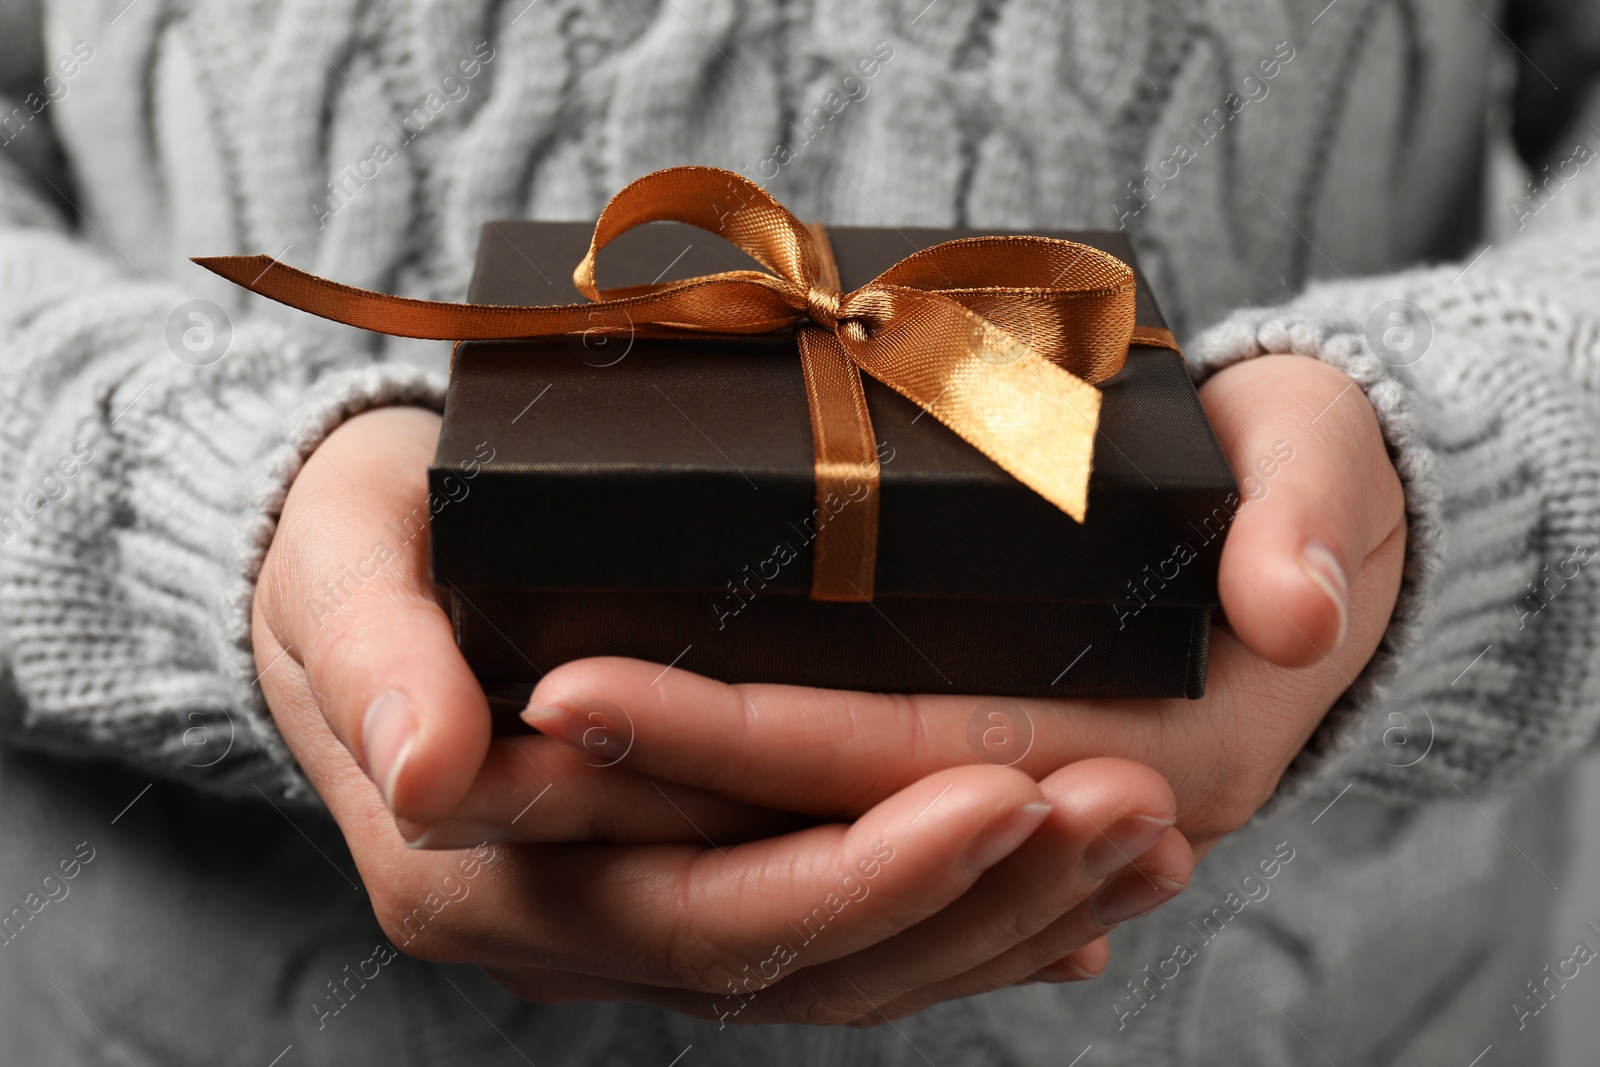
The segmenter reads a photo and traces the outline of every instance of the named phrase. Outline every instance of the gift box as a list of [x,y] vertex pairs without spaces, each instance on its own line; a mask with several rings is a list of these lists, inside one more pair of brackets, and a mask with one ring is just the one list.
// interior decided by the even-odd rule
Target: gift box
[[[1086,521],[1080,524],[1033,492],[910,401],[868,376],[863,383],[881,466],[876,586],[870,602],[811,600],[815,479],[806,390],[792,334],[734,339],[580,336],[509,342],[466,342],[457,346],[431,485],[439,505],[431,520],[433,576],[448,592],[460,647],[487,686],[530,683],[560,662],[599,654],[635,657],[733,682],[774,682],[871,691],[1043,696],[1198,697],[1203,693],[1219,546],[1237,500],[1235,486],[1178,352],[1134,345],[1124,369],[1104,384]],[[587,249],[592,225],[508,220],[484,226],[469,301],[488,304],[571,303],[570,270]],[[608,248],[601,268],[607,285],[630,286],[747,267],[750,261],[725,241],[692,227],[660,221],[627,233]],[[829,227],[843,287],[865,283],[908,253],[973,231]],[[1048,233],[1099,248],[1133,265],[1135,256],[1121,233]],[[1139,324],[1164,325],[1143,277],[1136,291]]]
[[732,682],[784,683],[869,691],[1077,697],[1199,697],[1203,692],[1220,546],[1240,497],[1178,352],[1123,234],[1103,231],[1001,236],[960,230],[830,227],[801,223],[758,186],[731,172],[688,166],[650,174],[617,194],[596,224],[508,221],[484,226],[467,304],[432,303],[366,292],[305,274],[263,255],[197,260],[259,294],[338,321],[395,335],[457,339],[428,503],[432,577],[448,596],[458,643],[489,694],[515,700],[556,664],[597,654],[634,657]]

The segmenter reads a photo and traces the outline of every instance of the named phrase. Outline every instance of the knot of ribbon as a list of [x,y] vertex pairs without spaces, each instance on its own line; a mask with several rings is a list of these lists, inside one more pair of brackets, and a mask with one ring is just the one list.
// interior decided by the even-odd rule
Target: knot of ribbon
[[840,291],[834,288],[813,285],[808,291],[806,303],[808,319],[817,325],[830,330],[837,327],[840,308],[843,295]]
[[[759,186],[732,171],[689,165],[657,171],[630,184],[613,197],[598,219],[589,250],[573,272],[574,285],[590,303],[553,306],[481,305],[424,301],[371,292],[315,277],[263,255],[196,258],[194,262],[260,295],[322,317],[380,334],[446,340],[507,340],[566,334],[744,335],[794,330],[804,373],[814,438],[817,501],[811,597],[826,600],[871,600],[876,554],[879,460],[859,372],[864,371],[913,401],[1035,492],[1080,522],[1084,521],[1101,396],[1095,385],[1122,369],[1131,343],[1177,349],[1169,331],[1135,325],[1135,275],[1124,262],[1097,248],[1057,239],[1016,235],[958,239],[915,252],[855,291],[844,294],[824,227],[804,224]],[[671,282],[602,290],[595,281],[598,252],[623,232],[652,221],[678,221],[721,235],[766,269],[728,271]]]

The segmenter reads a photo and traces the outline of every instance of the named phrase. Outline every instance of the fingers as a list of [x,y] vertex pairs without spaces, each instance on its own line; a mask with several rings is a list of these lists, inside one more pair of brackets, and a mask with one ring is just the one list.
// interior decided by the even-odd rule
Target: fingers
[[[828,826],[725,850],[681,846],[481,845],[468,853],[406,851],[379,798],[329,731],[294,725],[321,721],[301,672],[288,669],[273,683],[288,710],[295,746],[343,830],[385,933],[400,950],[429,960],[476,963],[523,976],[519,992],[541,999],[625,999],[667,1004],[711,1018],[710,1005],[727,1007],[804,964],[858,951],[937,912],[1029,837],[1052,810],[1035,782],[1014,770],[981,767],[956,768],[917,783],[850,827]],[[550,994],[551,977],[524,972],[531,960],[547,971],[568,974],[566,997]]]
[[1040,982],[1060,983],[1089,980],[1099,976],[1108,964],[1110,956],[1109,940],[1105,937],[1101,937],[1016,984],[1025,985]]
[[507,737],[494,741],[470,792],[446,819],[431,823],[397,819],[401,834],[412,849],[464,849],[481,843],[591,841],[647,843],[729,844],[793,832],[811,823],[804,817],[739,803],[690,787],[636,773],[623,766],[596,765],[588,753],[545,737]]
[[395,813],[423,821],[446,814],[466,793],[490,744],[490,715],[480,687],[457,649],[450,621],[434,598],[427,565],[427,521],[439,498],[430,499],[425,476],[438,431],[438,416],[417,409],[393,408],[361,415],[345,424],[325,441],[292,484],[258,591],[267,625],[289,654],[303,665],[312,691],[334,735],[350,750]]
[[1175,895],[1189,879],[1188,853],[1161,855],[1156,880],[1143,873],[1123,875],[1110,883],[1111,894],[1097,908],[1084,905],[1098,888],[1170,834],[1177,805],[1168,784],[1150,769],[1122,760],[1094,759],[1063,768],[1041,783],[1044,795],[1056,805],[1049,818],[1026,843],[994,867],[957,901],[911,928],[844,959],[808,968],[769,994],[780,1017],[845,1023],[908,997],[922,1005],[1010,985],[1103,935],[1110,927]]
[[1348,636],[1353,608],[1352,584],[1366,557],[1404,522],[1404,498],[1371,407],[1359,387],[1337,369],[1307,356],[1269,356],[1239,364],[1213,377],[1200,393],[1230,463],[1239,479],[1243,501],[1236,513],[1220,561],[1219,590],[1230,627],[1253,652],[1279,665],[1305,666],[1334,651]]
[[[1279,668],[1256,657],[1224,629],[1212,636],[1211,680],[1201,701],[986,701],[977,697],[896,696],[769,685],[728,685],[681,671],[623,659],[576,660],[551,672],[536,690],[525,720],[593,759],[607,758],[625,733],[628,753],[619,766],[761,807],[800,812],[826,821],[853,818],[890,794],[939,768],[997,759],[984,738],[1000,728],[1012,736],[1001,752],[1017,769],[1041,779],[1063,765],[1102,755],[1146,764],[1167,779],[1179,797],[1180,827],[1192,840],[1206,841],[1236,829],[1259,807],[1356,667],[1323,661],[1309,668]],[[1366,593],[1362,582],[1385,580],[1377,567],[1363,571],[1356,591]],[[594,707],[612,709],[599,719],[622,726],[597,728]],[[1383,625],[1380,619],[1362,639],[1375,644]]]
[[[617,733],[627,733],[626,767],[760,806],[803,812],[819,818],[853,818],[891,793],[939,768],[985,760],[987,752],[973,744],[972,715],[983,702],[974,698],[927,696],[905,697],[771,685],[729,685],[675,669],[663,676],[659,667],[633,660],[599,658],[568,663],[550,672],[535,690],[524,721],[594,758],[617,747]],[[1132,758],[1128,751],[1151,731],[1127,729],[1131,723],[1158,721],[1149,702],[1022,701],[1006,702],[1007,713],[1031,739],[1027,757],[1016,762],[1019,769],[1041,777],[1066,764],[1101,754]],[[614,710],[603,718],[583,710],[603,706]],[[618,722],[622,727],[597,728],[596,721]],[[1180,700],[1186,712],[1196,706]]]
[[1183,835],[1169,829],[1133,864],[1105,880],[1092,898],[1078,905],[1037,934],[1008,951],[959,976],[924,987],[878,1009],[877,1021],[902,1017],[941,1001],[974,995],[1006,985],[1034,981],[1080,981],[1099,976],[1109,960],[1109,947],[1104,935],[1123,922],[1138,918],[1172,900],[1188,886],[1195,862]]
[[[885,797],[943,766],[972,762],[972,755],[944,744],[944,732],[936,728],[922,738],[934,744],[919,745],[924,699],[771,685],[729,685],[676,669],[663,675],[659,666],[621,658],[595,658],[571,662],[551,671],[535,689],[523,718],[530,726],[599,760],[625,739],[628,751],[624,764],[637,772],[669,779],[747,802],[829,818],[854,818]],[[607,715],[589,709],[613,708]]]
[[[763,973],[743,973],[723,997],[707,996],[705,992],[582,977],[567,985],[556,972],[516,968],[491,972],[518,995],[548,1003],[576,999],[620,999],[650,1002],[696,1016],[729,1022],[878,1025],[940,1002],[1030,980],[1078,980],[1100,973],[1109,958],[1104,934],[1121,921],[1147,911],[1180,892],[1193,868],[1183,837],[1167,827],[1173,802],[1170,789],[1147,769],[1113,760],[1094,760],[1051,776],[1043,788],[1058,804],[1026,843],[989,869],[965,895],[927,919],[862,950],[827,963],[807,966],[805,946],[797,944],[792,969],[771,965]],[[1151,888],[1128,891],[1132,881]],[[1135,866],[1125,866],[1124,855],[1135,857]],[[1152,819],[1151,810],[1170,813]]]
[[1031,835],[1051,809],[1034,781],[1013,770],[966,766],[939,772],[892,797],[849,826],[823,826],[731,848],[707,850],[683,846],[532,846],[516,850],[516,873],[483,888],[484,901],[457,931],[449,950],[475,962],[514,966],[535,957],[546,964],[602,977],[721,993],[731,984],[770,983],[799,967],[821,963],[859,951],[938,912]]
[[[660,667],[634,660],[598,658],[568,663],[550,672],[535,689],[524,721],[596,759],[618,747],[619,734],[626,734],[628,753],[623,764],[638,772],[676,781],[748,803],[834,819],[853,819],[883,798],[939,768],[984,761],[986,752],[972,746],[971,720],[981,700],[957,697],[898,696],[759,684],[732,686],[676,669],[662,676]],[[1017,767],[1040,777],[1059,767],[1093,755],[1126,755],[1113,746],[1130,722],[1150,714],[1147,703],[1115,702],[1108,710],[1056,701],[1006,702],[1034,739],[1028,756]],[[587,709],[612,708],[603,716]]]

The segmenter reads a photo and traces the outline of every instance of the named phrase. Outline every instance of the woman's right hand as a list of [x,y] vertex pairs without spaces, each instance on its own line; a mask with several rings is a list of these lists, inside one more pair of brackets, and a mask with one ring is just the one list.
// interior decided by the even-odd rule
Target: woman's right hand
[[[1095,917],[1094,893],[1133,861],[1152,886],[1174,892],[1189,879],[1193,856],[1173,825],[1173,791],[1157,773],[1127,760],[1095,759],[1073,763],[1038,781],[1018,770],[981,763],[939,770],[884,799],[850,822],[817,825],[615,766],[597,767],[564,742],[534,735],[491,740],[488,708],[429,582],[425,532],[406,538],[407,517],[427,516],[426,468],[437,438],[439,419],[427,411],[393,407],[356,417],[329,436],[294,482],[259,580],[253,607],[253,642],[263,688],[281,732],[344,834],[380,922],[396,948],[431,961],[476,963],[518,996],[541,1002],[636,1000],[730,1022],[878,1023],[877,1005],[933,1003],[1027,980],[1088,978],[1106,965],[1105,923]],[[510,791],[528,797],[513,844],[487,844],[471,854],[408,847],[396,822],[416,831],[457,810],[465,798]],[[470,847],[477,826],[455,822],[446,846]]]

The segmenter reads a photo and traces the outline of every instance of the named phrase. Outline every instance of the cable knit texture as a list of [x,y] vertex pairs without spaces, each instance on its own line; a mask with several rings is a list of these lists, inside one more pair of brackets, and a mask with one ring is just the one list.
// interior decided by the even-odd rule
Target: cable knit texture
[[[1299,842],[1296,897],[1255,908],[1159,1002],[1129,1001],[1131,982],[1196,929],[1176,906],[1118,933],[1110,975],[1084,990],[1037,986],[943,1006],[885,1032],[726,1029],[633,1008],[521,1009],[474,987],[502,1036],[554,1061],[665,1064],[691,1043],[697,1060],[739,1062],[973,1064],[1065,1062],[1095,1040],[1094,1063],[1193,1063],[1389,1062],[1421,1047],[1467,1063],[1489,1030],[1452,1038],[1437,1020],[1476,1004],[1485,1020],[1519,987],[1533,908],[1513,906],[1549,825],[1523,820],[1508,793],[1464,809],[1457,795],[1523,784],[1591,741],[1596,729],[1596,581],[1574,553],[1600,548],[1600,321],[1600,167],[1573,162],[1600,50],[1600,17],[1574,0],[1462,5],[1451,0],[1075,0],[603,0],[146,0],[107,4],[0,0],[0,361],[0,717],[8,745],[103,759],[222,792],[314,803],[262,704],[248,635],[251,590],[288,485],[317,444],[346,417],[380,404],[440,404],[444,346],[371,338],[250,299],[187,263],[187,255],[260,252],[354,285],[443,300],[463,295],[482,221],[502,217],[592,219],[611,192],[648,170],[683,162],[729,166],[762,181],[799,214],[840,224],[1127,228],[1199,377],[1268,351],[1310,354],[1344,370],[1373,404],[1406,491],[1411,536],[1400,604],[1382,648],[1297,762],[1271,810],[1215,851],[1189,894],[1207,905],[1285,835]],[[443,1063],[506,1053],[498,1037],[469,1034],[438,971],[405,963],[395,984],[415,1007],[395,1056],[433,1054]],[[232,331],[226,355],[201,367],[170,339],[194,299],[219,304]],[[1450,950],[1414,953],[1414,985],[1368,1004],[1363,961],[1426,935]],[[236,929],[241,953],[321,951],[312,920]],[[153,1022],[149,1005],[122,1014],[154,1062],[216,1061]],[[1390,351],[1384,307],[1407,300],[1429,336],[1420,359]],[[1402,719],[1424,757],[1398,760],[1371,740]],[[1339,797],[1358,787],[1305,841],[1304,802]],[[1350,901],[1401,900],[1383,916],[1349,914]],[[295,1035],[296,1057],[335,1046]],[[1513,139],[1540,183],[1526,187]],[[286,961],[280,992],[302,979]]]

